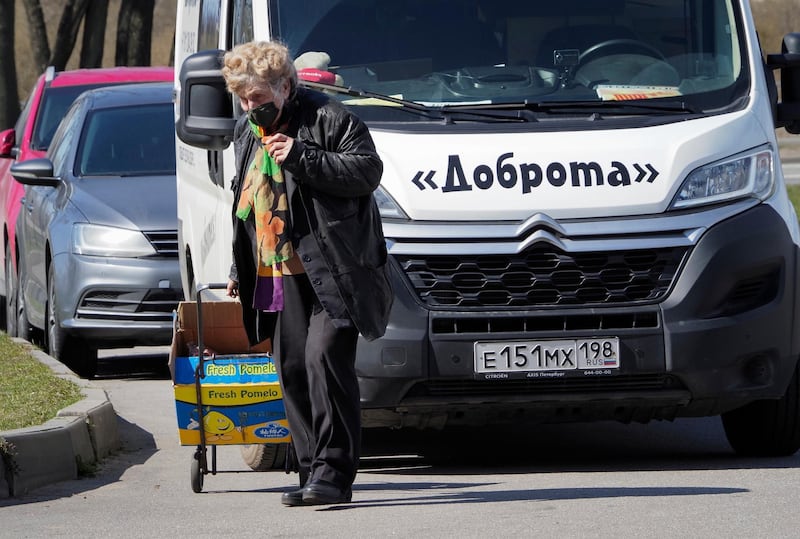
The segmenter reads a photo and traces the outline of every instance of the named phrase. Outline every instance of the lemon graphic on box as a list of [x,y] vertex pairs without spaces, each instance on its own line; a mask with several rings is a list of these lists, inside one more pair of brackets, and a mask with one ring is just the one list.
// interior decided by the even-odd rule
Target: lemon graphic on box
[[203,420],[207,441],[230,440],[234,437],[229,434],[236,428],[233,421],[222,413],[212,410],[205,414]]

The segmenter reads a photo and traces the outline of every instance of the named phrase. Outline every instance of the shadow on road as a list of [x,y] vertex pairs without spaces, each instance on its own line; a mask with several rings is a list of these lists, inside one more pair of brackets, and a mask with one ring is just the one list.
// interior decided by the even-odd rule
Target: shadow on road
[[30,504],[78,495],[118,481],[126,471],[132,467],[143,464],[157,451],[156,443],[151,433],[117,416],[119,434],[122,441],[122,447],[100,463],[96,470],[92,470],[82,476],[77,480],[64,481],[51,485],[44,489],[38,489],[17,498],[0,499],[0,507]]
[[361,469],[374,473],[421,475],[435,474],[458,475],[478,475],[488,473],[537,473],[626,471],[761,469],[800,467],[800,454],[779,458],[739,458],[728,445],[718,418],[700,418],[643,424],[625,424],[613,422],[582,423],[557,425],[518,426],[513,428],[487,427],[476,429],[448,429],[441,431],[412,431],[364,430]]
[[103,350],[99,352],[97,373],[94,379],[98,380],[111,379],[143,379],[156,380],[169,379],[168,360],[168,352],[165,347],[143,347],[138,348]]

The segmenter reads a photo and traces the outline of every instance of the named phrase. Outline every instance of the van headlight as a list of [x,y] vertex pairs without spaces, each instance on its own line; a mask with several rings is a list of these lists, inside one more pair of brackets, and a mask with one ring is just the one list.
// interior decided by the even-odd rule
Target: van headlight
[[82,255],[129,258],[149,256],[157,254],[152,245],[140,231],[88,224],[83,222],[73,225],[72,241],[73,253]]
[[409,219],[407,215],[391,196],[387,193],[383,187],[379,185],[377,189],[373,193],[373,195],[377,204],[381,218],[404,219],[408,220]]
[[678,209],[701,205],[712,204],[745,197],[753,197],[763,200],[772,194],[774,187],[773,150],[761,148],[755,151],[734,156],[725,160],[704,166],[691,172],[681,186],[670,208]]

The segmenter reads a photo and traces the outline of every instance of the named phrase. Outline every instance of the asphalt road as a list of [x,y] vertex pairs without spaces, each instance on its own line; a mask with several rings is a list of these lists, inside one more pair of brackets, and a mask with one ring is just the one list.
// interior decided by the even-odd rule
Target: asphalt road
[[164,364],[166,356],[103,354],[98,384],[107,390],[118,414],[124,449],[104,462],[93,477],[42,487],[24,498],[0,501],[0,537],[66,537],[70,538],[149,537],[189,538],[243,535],[261,537],[551,537],[704,537],[798,537],[797,485],[800,480],[800,458],[746,459],[733,455],[716,418],[629,425],[606,423],[548,426],[513,430],[481,429],[467,432],[421,433],[415,432],[365,433],[364,456],[351,503],[323,508],[305,507],[287,508],[280,505],[280,492],[294,486],[297,476],[276,472],[259,473],[246,470],[237,446],[217,447],[218,474],[205,476],[204,493],[194,494],[190,487],[190,462],[194,448],[178,445],[171,386]]

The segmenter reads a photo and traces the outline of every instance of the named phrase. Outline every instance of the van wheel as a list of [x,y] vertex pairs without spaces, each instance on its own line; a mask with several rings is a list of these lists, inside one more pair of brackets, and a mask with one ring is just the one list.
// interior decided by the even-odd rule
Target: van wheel
[[11,258],[10,246],[6,244],[5,253],[5,288],[6,292],[5,301],[5,309],[6,331],[9,337],[17,337],[17,281]]
[[48,351],[51,356],[68,366],[79,375],[86,378],[91,378],[95,376],[97,369],[97,350],[90,348],[84,340],[69,334],[60,326],[57,316],[58,309],[57,296],[54,283],[54,272],[52,264],[48,270],[47,290],[48,294],[47,304],[46,341]]
[[244,461],[253,471],[264,471],[285,470],[287,451],[290,444],[252,444],[250,445],[243,445],[240,449]]
[[745,456],[772,457],[793,455],[800,447],[800,377],[798,373],[800,364],[798,364],[784,396],[776,400],[759,400],[734,410],[722,414],[722,422],[728,441],[737,454]]

